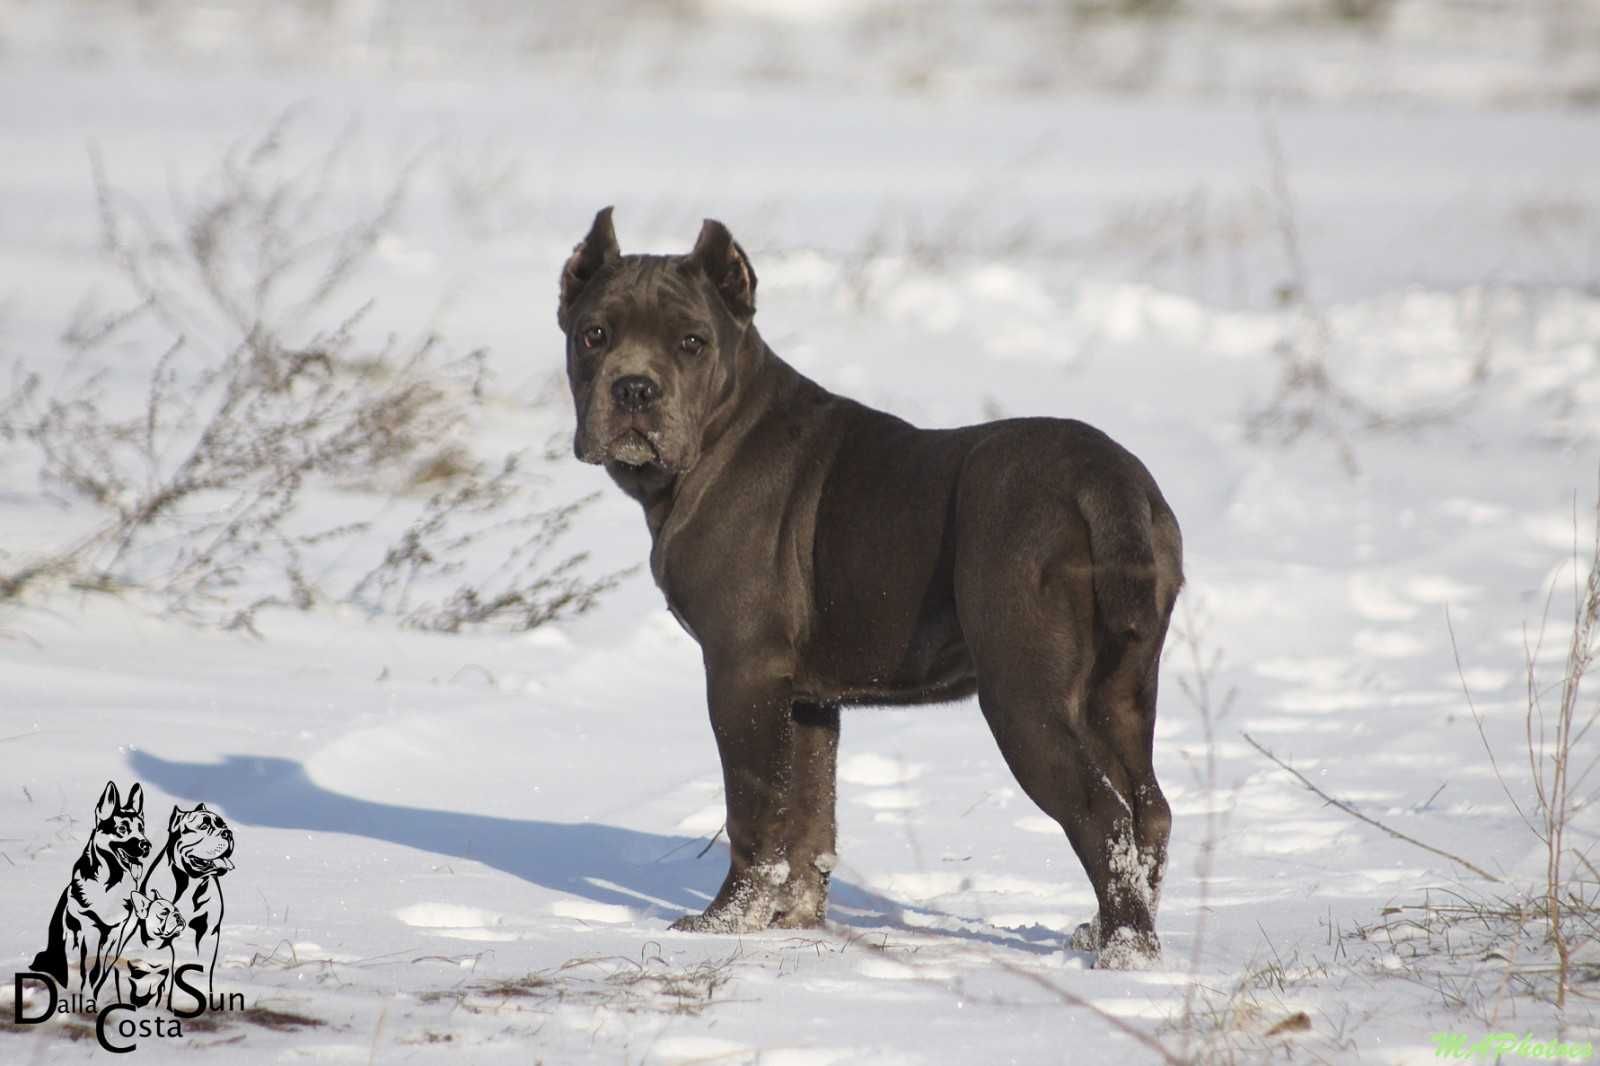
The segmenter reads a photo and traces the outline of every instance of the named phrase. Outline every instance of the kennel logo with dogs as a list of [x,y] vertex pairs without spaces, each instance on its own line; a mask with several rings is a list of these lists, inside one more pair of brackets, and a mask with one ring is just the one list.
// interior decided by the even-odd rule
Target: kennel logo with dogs
[[143,788],[136,782],[124,797],[113,782],[106,783],[94,808],[88,840],[68,874],[30,970],[14,974],[14,1024],[35,1025],[70,1016],[94,1016],[97,1042],[113,1054],[135,1051],[142,1039],[183,1037],[182,1022],[208,1011],[244,1009],[242,993],[219,994],[213,985],[224,912],[222,877],[233,868],[234,833],[223,818],[199,802],[191,809],[172,807],[164,845],[157,851],[146,831]]

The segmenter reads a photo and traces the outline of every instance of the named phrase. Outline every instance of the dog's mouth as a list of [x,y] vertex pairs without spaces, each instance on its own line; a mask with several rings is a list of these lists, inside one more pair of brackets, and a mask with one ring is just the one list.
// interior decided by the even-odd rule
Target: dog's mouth
[[633,471],[658,470],[677,472],[678,449],[674,444],[674,433],[655,418],[631,417],[596,418],[586,425],[581,424],[576,439],[575,454],[582,462]]
[[205,857],[192,855],[185,856],[185,864],[191,873],[198,876],[204,876],[214,873],[222,873],[234,868],[234,864],[224,855],[215,857]]
[[630,428],[612,438],[607,444],[605,450],[606,460],[634,467],[640,467],[661,461],[659,450],[646,434],[636,429]]
[[139,838],[134,838],[118,842],[113,845],[115,850],[137,862],[141,863],[150,854],[151,846],[147,839]]
[[185,840],[178,848],[178,858],[192,876],[202,877],[232,869],[233,865],[229,858],[234,847],[231,838],[218,834],[210,834],[196,839]]

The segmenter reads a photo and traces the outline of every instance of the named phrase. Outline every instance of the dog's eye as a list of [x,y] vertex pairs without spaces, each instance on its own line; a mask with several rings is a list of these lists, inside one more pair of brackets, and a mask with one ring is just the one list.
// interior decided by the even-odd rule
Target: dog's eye
[[593,350],[604,344],[607,338],[606,330],[602,327],[593,326],[584,330],[581,337],[584,348],[588,350]]
[[690,334],[685,336],[680,340],[679,349],[687,354],[694,355],[699,354],[706,346],[707,342],[697,334]]

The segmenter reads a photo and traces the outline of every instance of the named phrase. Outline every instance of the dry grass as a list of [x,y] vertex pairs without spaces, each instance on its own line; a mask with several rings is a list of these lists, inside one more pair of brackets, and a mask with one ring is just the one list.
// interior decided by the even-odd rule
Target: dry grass
[[556,967],[515,978],[469,982],[453,989],[426,992],[420,997],[424,1003],[448,1003],[471,1014],[546,1013],[564,1005],[602,1007],[622,1013],[646,1012],[696,1016],[717,1002],[743,952],[739,949],[724,958],[707,960],[685,967],[672,966],[660,953],[658,944],[647,944],[637,959],[618,956],[576,957]]
[[1299,1059],[1313,1062],[1337,1061],[1355,1046],[1351,1033],[1362,1020],[1347,1013],[1335,1018],[1312,1006],[1330,977],[1330,968],[1315,957],[1305,961],[1296,953],[1285,959],[1279,958],[1268,943],[1273,959],[1249,961],[1225,986],[1192,980],[1183,1013],[1166,1028],[1180,1042],[1184,1066],[1235,1066],[1240,1063]]
[[[1595,848],[1571,845],[1569,831],[1573,814],[1587,799],[1580,791],[1600,761],[1583,743],[1600,717],[1600,698],[1592,699],[1592,708],[1582,705],[1582,686],[1600,651],[1600,498],[1597,494],[1593,536],[1586,564],[1580,565],[1574,520],[1573,599],[1572,627],[1562,673],[1554,683],[1545,682],[1537,666],[1545,632],[1543,625],[1526,650],[1526,734],[1529,770],[1535,793],[1534,834],[1545,844],[1546,868],[1543,902],[1549,941],[1558,956],[1555,1003],[1564,1009],[1574,976],[1575,952],[1600,946],[1596,938],[1596,900],[1600,898],[1600,876],[1592,859]],[[1590,952],[1590,980],[1600,980],[1600,954]],[[1586,565],[1587,576],[1578,581]]]
[[1544,875],[1539,883],[1519,885],[1495,897],[1443,888],[1429,891],[1422,901],[1387,908],[1380,922],[1356,932],[1364,940],[1380,940],[1413,966],[1419,979],[1434,986],[1446,1003],[1493,1023],[1521,996],[1548,1003],[1564,1013],[1573,999],[1600,1002],[1600,872],[1592,833],[1577,833],[1573,818],[1594,800],[1590,779],[1600,760],[1588,735],[1600,719],[1600,698],[1585,697],[1584,684],[1600,652],[1600,498],[1598,494],[1589,549],[1579,553],[1578,522],[1574,514],[1571,627],[1558,676],[1551,680],[1540,665],[1551,611],[1548,601],[1537,629],[1525,635],[1523,732],[1527,779],[1513,781],[1502,766],[1456,655],[1464,695],[1498,783],[1527,830],[1544,848]]
[[[287,118],[262,137],[227,154],[214,174],[179,202],[176,222],[164,226],[117,192],[97,159],[94,166],[104,249],[134,300],[130,306],[80,312],[62,335],[68,358],[19,364],[0,406],[0,441],[28,451],[42,487],[70,514],[90,514],[69,539],[25,558],[0,557],[0,602],[67,588],[135,592],[177,616],[254,631],[259,609],[347,601],[425,628],[451,632],[486,622],[525,628],[589,609],[618,576],[585,577],[583,554],[560,555],[557,543],[588,499],[553,506],[541,499],[520,455],[486,462],[470,452],[471,425],[482,408],[487,377],[485,352],[456,353],[437,335],[374,338],[374,303],[359,292],[374,254],[406,202],[411,168],[401,168],[388,191],[352,209],[346,138],[312,159],[293,145]],[[370,572],[351,589],[329,588],[308,560],[337,549],[356,555],[379,542]],[[371,498],[380,493],[426,497],[419,516],[384,541]],[[456,580],[468,553],[508,552],[488,588]]]
[[1353,476],[1361,470],[1354,441],[1361,434],[1411,432],[1452,418],[1466,401],[1466,396],[1432,408],[1404,410],[1382,407],[1347,386],[1338,367],[1338,354],[1343,344],[1314,290],[1286,154],[1271,113],[1263,113],[1263,138],[1267,159],[1271,208],[1285,273],[1277,289],[1277,301],[1291,315],[1287,329],[1271,352],[1279,365],[1279,379],[1270,398],[1246,411],[1244,422],[1247,439],[1286,447],[1307,437],[1323,439],[1333,447],[1344,469]]
[[[1593,991],[1584,987],[1600,984],[1600,955],[1591,951],[1564,961],[1552,952],[1547,899],[1540,894],[1521,890],[1496,896],[1447,888],[1430,888],[1419,902],[1398,903],[1385,908],[1376,921],[1357,926],[1346,935],[1353,942],[1381,945],[1400,966],[1386,965],[1383,970],[1435,991],[1446,1008],[1494,1028],[1517,1014],[1520,999],[1564,1007],[1574,993],[1593,999]],[[1561,903],[1567,944],[1592,945],[1600,928],[1600,882],[1565,884]]]
[[[584,552],[557,559],[557,545],[578,513],[596,499],[595,493],[553,508],[533,511],[518,505],[527,487],[517,479],[518,461],[512,456],[491,474],[476,466],[460,470],[450,477],[429,476],[424,483],[445,482],[445,486],[432,493],[418,516],[387,549],[381,561],[357,582],[349,599],[375,612],[393,615],[418,628],[453,634],[469,627],[493,624],[524,631],[566,615],[587,612],[627,571],[589,579],[579,571],[589,558]],[[447,596],[416,601],[418,587],[436,587],[461,573],[464,558],[490,540],[509,536],[513,542],[489,580],[477,583],[457,582]]]
[[1471,885],[1427,888],[1420,902],[1404,901],[1385,908],[1377,920],[1342,934],[1345,944],[1377,944],[1385,951],[1375,963],[1380,973],[1410,980],[1436,991],[1447,1008],[1495,1026],[1528,1002],[1547,1004],[1564,1020],[1575,1000],[1600,1003],[1600,878],[1592,832],[1578,832],[1573,818],[1593,800],[1591,777],[1600,760],[1588,735],[1600,718],[1600,700],[1585,696],[1583,685],[1600,649],[1600,502],[1597,498],[1592,546],[1580,556],[1574,520],[1573,599],[1571,626],[1559,676],[1550,680],[1540,666],[1549,608],[1525,644],[1526,701],[1523,721],[1527,777],[1508,778],[1461,671],[1463,690],[1494,773],[1509,802],[1544,852],[1544,876],[1530,883],[1491,874],[1482,865],[1399,832],[1318,786],[1246,735],[1259,751],[1334,808],[1413,846],[1450,861],[1497,887],[1493,892]]

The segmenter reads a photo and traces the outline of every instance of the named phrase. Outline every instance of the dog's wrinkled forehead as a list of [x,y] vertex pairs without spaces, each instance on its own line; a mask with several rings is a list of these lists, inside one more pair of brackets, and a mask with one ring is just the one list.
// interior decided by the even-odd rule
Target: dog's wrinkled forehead
[[688,319],[710,320],[715,308],[715,293],[704,273],[683,257],[647,255],[627,255],[612,263],[593,279],[580,299],[576,311],[580,319],[585,315],[599,315],[616,322],[638,320],[655,322]]
[[186,833],[203,833],[214,832],[226,827],[226,821],[219,815],[201,806],[189,811],[174,811],[175,828]]

